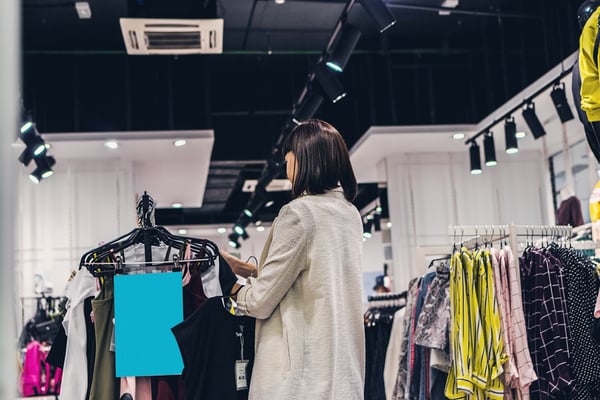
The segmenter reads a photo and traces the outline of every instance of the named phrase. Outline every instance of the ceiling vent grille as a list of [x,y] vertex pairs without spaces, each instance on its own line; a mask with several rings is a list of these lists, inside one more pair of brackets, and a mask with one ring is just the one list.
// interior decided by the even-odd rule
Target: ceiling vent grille
[[222,54],[223,30],[223,19],[200,19],[196,20],[178,19],[143,19],[121,18],[120,23],[124,41],[128,55],[150,55],[157,54],[168,55],[191,54]]

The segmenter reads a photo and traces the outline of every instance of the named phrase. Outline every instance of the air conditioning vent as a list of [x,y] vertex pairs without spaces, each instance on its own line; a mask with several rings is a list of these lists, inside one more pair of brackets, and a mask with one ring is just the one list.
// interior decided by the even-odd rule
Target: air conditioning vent
[[122,33],[128,54],[133,55],[140,55],[161,54],[166,55],[189,54],[222,54],[223,24],[223,19],[177,20],[155,19],[141,19],[121,18],[120,21]]

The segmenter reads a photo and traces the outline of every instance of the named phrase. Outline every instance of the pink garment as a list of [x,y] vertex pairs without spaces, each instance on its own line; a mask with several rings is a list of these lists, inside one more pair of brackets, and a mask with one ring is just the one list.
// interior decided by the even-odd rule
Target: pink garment
[[504,344],[504,352],[509,358],[503,367],[504,371],[505,394],[504,398],[508,400],[512,399],[512,393],[509,387],[510,382],[514,379],[518,377],[518,373],[512,353],[512,338],[510,326],[511,322],[511,314],[510,293],[507,275],[506,261],[501,259],[500,251],[495,248],[490,249],[491,257],[493,278],[494,294],[497,302],[501,324],[501,332]]
[[54,368],[45,361],[47,356],[48,352],[43,350],[41,344],[37,341],[32,341],[27,345],[23,369],[20,378],[20,391],[24,397],[46,394],[59,394],[62,377],[62,370],[59,368]]
[[520,272],[512,251],[509,246],[505,246],[500,253],[501,264],[500,268],[508,271],[510,307],[511,313],[511,323],[509,328],[511,329],[511,350],[517,369],[517,371],[511,383],[511,387],[516,389],[518,399],[523,400],[530,400],[529,387],[533,381],[537,380],[537,376],[533,368],[527,340],[527,334],[524,316],[521,286]]
[[152,400],[151,377],[123,377],[120,381],[120,397],[127,393],[128,393],[132,396],[133,400]]
[[596,318],[600,318],[600,290],[598,295],[594,311],[594,317]]
[[36,341],[32,341],[27,346],[26,350],[23,370],[21,374],[20,385],[20,390],[23,396],[27,397],[46,393],[43,387],[41,378],[42,376],[42,354],[40,348],[40,343]]

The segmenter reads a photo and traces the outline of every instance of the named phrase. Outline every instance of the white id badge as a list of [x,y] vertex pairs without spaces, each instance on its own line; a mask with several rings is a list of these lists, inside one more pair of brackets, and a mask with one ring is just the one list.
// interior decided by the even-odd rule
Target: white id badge
[[236,389],[237,391],[246,390],[248,389],[247,376],[247,368],[249,361],[247,360],[236,360],[235,365]]

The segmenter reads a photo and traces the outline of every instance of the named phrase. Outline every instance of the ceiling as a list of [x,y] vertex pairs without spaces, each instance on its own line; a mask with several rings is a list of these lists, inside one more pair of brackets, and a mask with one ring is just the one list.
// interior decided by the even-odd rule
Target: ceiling
[[[314,64],[320,56],[347,2],[343,0],[289,0],[280,5],[271,0],[89,0],[92,19],[79,20],[73,2],[50,0],[23,0],[23,102],[33,113],[41,133],[47,137],[56,132],[99,132],[153,130],[214,130],[214,142],[203,208],[218,200],[227,205],[232,215],[240,213],[249,196],[241,191],[241,181],[257,178],[282,130]],[[315,116],[334,123],[351,147],[371,126],[395,126],[476,124],[576,49],[578,36],[575,14],[580,1],[546,0],[461,0],[450,16],[437,13],[443,0],[390,0],[386,2],[398,22],[382,35],[358,1],[352,8],[348,20],[359,27],[363,34],[341,78],[349,96],[336,104],[324,103]],[[216,17],[224,18],[224,54],[207,56],[128,56],[125,52],[118,21],[119,17]],[[180,210],[169,218],[184,223],[199,216],[199,210]],[[212,213],[210,218],[229,219]]]

